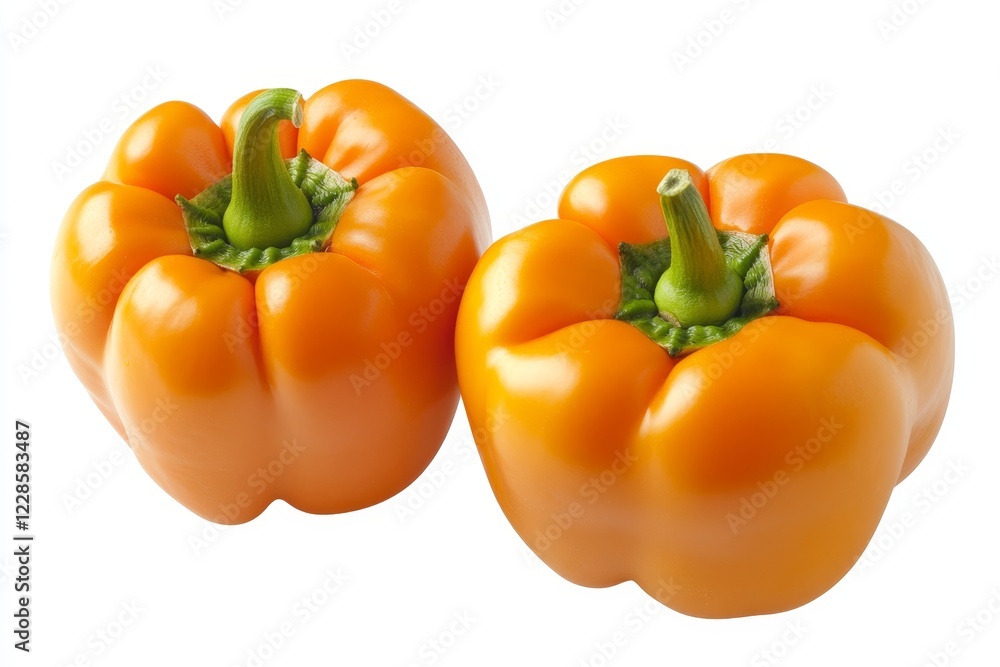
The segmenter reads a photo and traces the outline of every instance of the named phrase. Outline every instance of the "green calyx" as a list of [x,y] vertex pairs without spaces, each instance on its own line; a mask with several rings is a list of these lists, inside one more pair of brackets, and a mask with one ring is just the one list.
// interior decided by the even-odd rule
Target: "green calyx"
[[338,221],[358,186],[354,179],[348,181],[303,151],[290,160],[282,160],[277,135],[278,121],[289,120],[297,127],[302,121],[302,95],[291,89],[272,89],[262,93],[250,103],[241,118],[234,147],[233,173],[221,179],[190,200],[178,195],[175,200],[181,207],[193,254],[240,273],[260,270],[282,259],[322,250],[327,246]]
[[736,232],[720,232],[713,227],[703,200],[686,170],[671,170],[658,189],[670,237],[652,243],[635,245],[624,243],[619,245],[622,285],[622,297],[615,317],[637,327],[672,356],[678,356],[731,337],[752,320],[770,313],[779,306],[775,296],[766,237]]

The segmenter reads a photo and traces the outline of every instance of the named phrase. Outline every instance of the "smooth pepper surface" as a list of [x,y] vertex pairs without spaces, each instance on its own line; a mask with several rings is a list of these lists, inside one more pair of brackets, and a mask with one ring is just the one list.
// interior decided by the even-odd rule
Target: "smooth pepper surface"
[[[543,561],[568,580],[596,588],[632,580],[664,604],[695,617],[733,617],[789,610],[812,600],[834,585],[861,556],[881,517],[892,490],[922,460],[940,428],[950,392],[954,360],[954,334],[947,290],[929,253],[914,235],[890,219],[846,203],[844,192],[830,174],[805,160],[785,155],[761,154],[729,158],[705,173],[692,163],[671,157],[640,156],[612,159],[588,168],[567,184],[555,218],[507,235],[487,250],[470,279],[457,324],[457,361],[462,394],[491,486],[512,526]],[[623,281],[621,253],[631,246],[669,241],[657,185],[672,170],[685,171],[716,232],[759,241],[769,260],[775,309],[698,348],[674,355],[620,314]],[[649,329],[664,330],[681,319],[662,307]],[[689,331],[694,339],[724,328],[695,327]],[[703,280],[723,291],[730,282]]]
[[[219,127],[199,108],[184,102],[167,102],[152,109],[128,128],[115,148],[103,180],[87,188],[70,207],[57,238],[51,280],[53,310],[69,362],[102,412],[131,446],[140,464],[166,492],[202,517],[224,523],[248,522],[279,498],[304,511],[327,514],[366,507],[394,495],[416,478],[436,453],[452,421],[459,397],[453,351],[454,322],[462,289],[490,235],[484,195],[463,155],[440,127],[413,104],[382,84],[356,80],[331,84],[302,103],[299,95],[285,95],[287,117],[276,124],[265,107],[256,117],[262,135],[244,140],[247,168],[232,193],[243,187],[244,246],[252,246],[257,225],[269,225],[268,210],[254,211],[256,198],[284,196],[260,192],[287,175],[269,174],[260,182],[254,164],[302,157],[316,173],[334,171],[353,192],[330,237],[301,252],[245,272],[223,267],[208,259],[211,243],[196,255],[179,202],[189,204],[214,185],[225,190],[234,162],[241,117],[259,93],[243,97],[227,110]],[[310,216],[308,205],[298,199],[289,208]],[[311,225],[307,216],[288,237]]]

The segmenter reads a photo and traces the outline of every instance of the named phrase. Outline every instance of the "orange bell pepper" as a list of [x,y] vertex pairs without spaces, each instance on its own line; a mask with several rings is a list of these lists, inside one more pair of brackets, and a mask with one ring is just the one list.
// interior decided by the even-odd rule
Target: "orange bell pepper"
[[613,159],[588,168],[569,183],[559,200],[559,219],[539,222],[503,238],[486,251],[469,282],[457,323],[457,360],[462,395],[473,429],[481,429],[480,453],[498,502],[520,537],[554,570],[572,582],[600,588],[631,580],[674,610],[701,617],[731,617],[784,611],[804,604],[833,586],[861,556],[883,513],[891,491],[923,458],[942,424],[953,376],[954,336],[948,294],[930,254],[908,230],[882,216],[848,204],[841,188],[827,172],[804,160],[784,155],[745,155],[726,160],[705,173],[689,162],[669,157],[642,156]]
[[149,111],[127,129],[114,151],[103,180],[87,188],[72,204],[56,240],[51,283],[53,311],[70,364],[108,420],[130,444],[140,464],[165,491],[198,515],[224,524],[250,521],[277,498],[309,513],[335,513],[366,507],[396,494],[418,476],[440,447],[457,408],[458,392],[453,352],[454,325],[461,290],[490,235],[483,194],[466,160],[442,129],[412,103],[378,83],[348,80],[327,86],[304,103],[296,91],[276,89],[243,97],[226,112],[220,128],[202,110],[183,102],[168,102]]

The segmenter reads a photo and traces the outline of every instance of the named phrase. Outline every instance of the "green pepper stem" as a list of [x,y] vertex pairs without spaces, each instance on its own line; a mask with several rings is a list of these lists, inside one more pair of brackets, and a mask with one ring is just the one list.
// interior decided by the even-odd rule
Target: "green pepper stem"
[[727,265],[723,251],[705,204],[689,173],[682,169],[672,169],[658,186],[662,211],[668,228],[671,254],[669,267],[661,276],[654,291],[654,301],[663,318],[682,327],[722,324],[738,311],[743,295],[743,282],[735,271]]
[[290,89],[277,88],[265,91],[253,99],[242,114],[237,132],[233,158],[232,198],[223,216],[223,227],[230,244],[241,251],[252,248],[286,247],[296,238],[307,232],[313,223],[313,212],[305,195],[294,183],[282,158],[277,133],[279,120],[289,120],[297,127],[302,123],[302,94]]

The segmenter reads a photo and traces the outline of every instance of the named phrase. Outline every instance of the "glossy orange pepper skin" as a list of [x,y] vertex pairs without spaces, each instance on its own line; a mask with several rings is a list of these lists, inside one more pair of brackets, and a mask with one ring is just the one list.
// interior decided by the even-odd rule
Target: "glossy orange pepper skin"
[[[641,156],[609,160],[585,170],[565,187],[557,219],[537,223],[497,241],[484,255],[469,282],[457,324],[457,359],[463,398],[493,491],[516,531],[547,564],[570,581],[595,588],[632,580],[668,607],[699,617],[732,617],[784,611],[811,601],[835,584],[861,556],[883,513],[892,489],[923,457],[941,426],[953,374],[954,336],[948,295],[929,253],[912,234],[891,220],[845,203],[844,191],[828,173],[805,160],[783,155],[744,155],[727,160],[705,173],[690,163],[669,157]],[[667,236],[656,191],[658,181],[672,168],[687,169],[706,202],[716,228],[768,234],[779,310],[752,322],[735,336],[675,359],[630,323],[613,319],[621,294],[618,242],[645,243]]]
[[344,512],[372,505],[397,493],[418,476],[437,451],[457,410],[458,392],[453,349],[454,325],[462,288],[489,239],[489,223],[482,193],[469,165],[449,137],[422,111],[389,88],[369,81],[343,81],[324,88],[307,101],[301,128],[283,122],[278,131],[283,155],[291,158],[301,147],[360,186],[337,225],[328,250],[281,260],[255,275],[240,275],[193,256],[175,194],[191,197],[230,171],[235,126],[254,93],[240,99],[226,112],[220,127],[192,104],[170,101],[149,111],[124,132],[102,181],[86,189],[71,206],[57,238],[51,281],[53,309],[70,364],[106,417],[130,444],[143,467],[163,489],[198,515],[222,523],[242,523],[255,517],[277,498],[314,514]]

